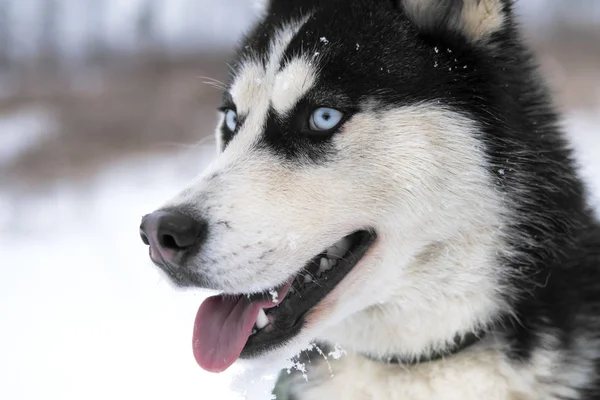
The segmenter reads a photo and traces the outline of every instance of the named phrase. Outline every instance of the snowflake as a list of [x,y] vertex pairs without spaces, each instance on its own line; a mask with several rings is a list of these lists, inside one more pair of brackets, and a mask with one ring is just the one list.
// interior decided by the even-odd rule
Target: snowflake
[[329,352],[328,356],[330,356],[336,360],[341,358],[342,356],[347,354],[347,352],[338,344],[336,344],[333,351]]
[[293,361],[293,365],[288,368],[287,369],[287,373],[290,374],[292,369],[295,369],[302,373],[302,377],[307,381],[308,381],[307,369],[305,364],[298,361]]

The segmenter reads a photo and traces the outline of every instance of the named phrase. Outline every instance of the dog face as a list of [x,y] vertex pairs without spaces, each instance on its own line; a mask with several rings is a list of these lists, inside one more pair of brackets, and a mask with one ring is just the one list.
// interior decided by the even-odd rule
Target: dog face
[[[267,7],[265,16],[240,48],[223,102],[216,134],[221,154],[211,166],[160,211],[162,215],[143,227],[154,260],[180,285],[200,286],[223,291],[223,295],[211,298],[198,310],[193,347],[199,364],[210,371],[222,371],[239,357],[256,358],[275,351],[286,353],[318,337],[336,341],[354,350],[374,354],[420,354],[424,348],[439,347],[483,322],[503,304],[498,292],[504,277],[495,262],[503,245],[503,204],[488,163],[480,118],[466,100],[486,93],[475,93],[477,84],[486,80],[493,49],[487,40],[502,28],[504,5],[499,1],[434,2],[430,1],[376,2],[366,1],[275,1]],[[195,239],[185,243],[164,225],[183,227]],[[166,213],[184,215],[188,222],[159,221]],[[434,36],[431,32],[437,21],[447,21],[442,35]],[[489,5],[487,25],[477,7]]]

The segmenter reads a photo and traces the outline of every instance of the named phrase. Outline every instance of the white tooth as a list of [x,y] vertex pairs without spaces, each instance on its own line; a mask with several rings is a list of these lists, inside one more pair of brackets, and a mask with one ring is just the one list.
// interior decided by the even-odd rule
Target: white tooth
[[332,266],[336,266],[338,261],[337,259],[330,259],[330,263]]
[[305,274],[304,277],[304,283],[309,283],[313,281],[311,280],[313,280],[311,275],[309,274]]
[[258,329],[262,329],[269,324],[269,322],[268,318],[265,313],[263,309],[261,309],[258,314],[258,316],[256,322],[256,326]]
[[323,257],[320,260],[320,264],[318,273],[319,275],[322,273],[331,269],[331,267],[327,258]]
[[347,253],[351,246],[351,241],[347,238],[343,238],[332,246],[328,248],[326,253],[328,258],[340,259]]

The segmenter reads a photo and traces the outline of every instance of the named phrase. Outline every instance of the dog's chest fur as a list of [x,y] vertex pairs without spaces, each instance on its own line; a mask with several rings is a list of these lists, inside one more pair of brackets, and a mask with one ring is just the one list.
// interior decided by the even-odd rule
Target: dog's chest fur
[[407,367],[395,364],[387,365],[369,360],[360,356],[347,355],[337,360],[329,358],[325,361],[317,361],[308,368],[308,381],[298,376],[290,383],[289,392],[293,400],[318,400],[322,399],[341,400],[363,400],[378,399],[401,400],[479,400],[483,399],[496,400],[543,400],[580,399],[579,391],[572,387],[578,382],[585,385],[594,367],[590,360],[583,359],[568,367],[562,363],[562,355],[557,351],[540,351],[532,364],[519,367],[507,360],[503,352],[482,346],[444,360]]

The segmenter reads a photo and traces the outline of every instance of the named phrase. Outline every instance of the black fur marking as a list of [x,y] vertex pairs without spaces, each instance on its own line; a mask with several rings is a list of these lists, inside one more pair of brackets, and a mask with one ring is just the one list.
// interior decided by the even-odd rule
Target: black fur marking
[[288,116],[282,117],[278,115],[275,111],[271,109],[268,114],[266,126],[263,135],[257,144],[257,147],[266,149],[288,161],[297,161],[303,163],[310,162],[308,163],[323,162],[332,158],[335,152],[331,139],[338,129],[317,135],[312,132],[308,132],[308,120],[315,107],[306,102],[302,101],[290,112]]
[[222,149],[220,150],[224,150],[233,138],[235,134],[235,133],[228,129],[225,123],[223,123],[221,127],[221,131]]

